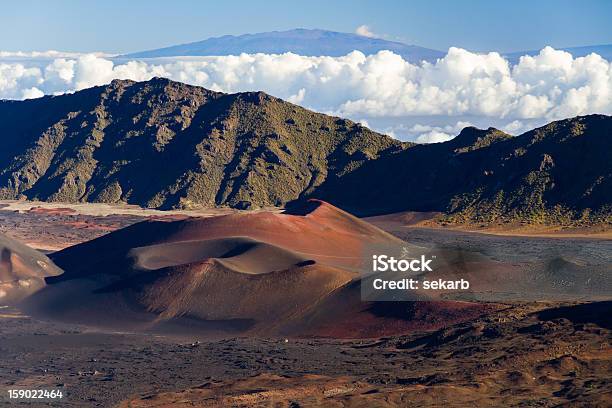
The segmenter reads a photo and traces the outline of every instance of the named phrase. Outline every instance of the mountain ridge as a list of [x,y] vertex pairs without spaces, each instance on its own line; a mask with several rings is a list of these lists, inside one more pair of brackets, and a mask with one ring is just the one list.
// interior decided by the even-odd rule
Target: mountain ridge
[[295,29],[290,30],[238,35],[239,36],[227,35],[219,37],[212,37],[204,40],[139,52],[125,54],[118,57],[122,59],[131,58],[155,58],[181,56],[217,56],[261,53],[280,54],[291,52],[301,55],[310,56],[343,56],[355,50],[360,51],[367,55],[374,54],[382,50],[390,50],[400,55],[411,62],[419,62],[423,60],[433,62],[438,58],[444,57],[445,52],[383,39],[362,36],[355,34],[316,29]]
[[160,78],[142,82],[116,80],[105,86],[91,88],[68,95],[50,96],[28,101],[0,101],[0,134],[5,135],[0,153],[0,199],[37,199],[45,201],[127,203],[160,209],[226,206],[242,209],[287,205],[308,198],[319,198],[358,215],[374,215],[407,210],[444,212],[450,222],[497,222],[512,219],[530,223],[610,222],[612,199],[612,164],[609,158],[612,116],[588,115],[554,122],[515,137],[494,128],[484,129],[466,128],[451,141],[426,145],[400,142],[346,119],[316,113],[261,92],[225,94]]
[[[384,151],[402,149],[409,145],[372,131],[351,121],[312,112],[261,92],[224,94],[160,78],[142,82],[115,80],[110,85],[92,88],[69,95],[47,97],[32,101],[0,103],[0,133],[14,135],[6,139],[0,158],[0,197],[9,199],[21,196],[49,201],[128,202],[154,208],[188,207],[194,203],[211,206],[222,205],[249,208],[252,204],[268,206],[280,205],[306,194],[326,179],[330,168],[333,174],[351,171]],[[42,112],[34,121],[28,118],[33,111]]]
[[[339,194],[336,185],[323,186],[319,191],[321,199],[334,198],[336,205],[366,216],[406,210],[444,212],[448,222],[479,222],[486,223],[519,221],[529,223],[571,224],[575,222],[612,224],[612,165],[609,154],[611,150],[612,117],[603,115],[588,115],[556,121],[514,137],[493,128],[486,130],[463,129],[462,133],[476,133],[475,137],[458,137],[447,142],[428,145],[419,145],[393,156],[385,157],[359,170],[342,180],[343,188]],[[357,198],[370,203],[370,208],[365,211],[351,206]],[[457,147],[457,139],[475,141],[472,146]],[[397,186],[415,186],[417,194],[408,194]],[[394,175],[393,179],[382,176],[389,173]],[[384,199],[379,199],[382,191],[386,191]]]

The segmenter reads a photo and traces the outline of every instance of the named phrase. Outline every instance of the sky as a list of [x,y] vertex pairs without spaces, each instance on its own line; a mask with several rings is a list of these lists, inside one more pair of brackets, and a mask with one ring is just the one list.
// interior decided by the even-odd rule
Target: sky
[[201,40],[209,37],[301,28],[318,28],[351,33],[359,26],[367,25],[371,31],[384,38],[445,51],[454,46],[476,51],[495,51],[506,52],[540,49],[547,45],[557,48],[612,43],[612,1],[586,0],[491,1],[471,0],[422,1],[390,0],[362,1],[358,0],[260,1],[245,0],[221,1],[183,1],[131,0],[79,1],[57,0],[51,1],[9,0],[3,2],[0,14],[0,51],[26,51],[55,50],[79,52],[101,51],[111,53],[124,53]]
[[[345,117],[402,140],[428,143],[449,140],[467,126],[487,127],[493,126],[516,135],[554,120],[595,113],[612,115],[612,63],[596,53],[577,58],[559,48],[586,45],[612,44],[612,1],[519,1],[342,1],[232,1],[172,1],[32,1],[3,1],[0,16],[0,99],[27,99],[73,92],[119,79],[142,81],[158,76],[223,92],[262,91],[319,112]],[[340,57],[265,54],[199,57],[176,57],[140,60],[113,59],[111,54],[132,52],[195,41],[214,36],[292,29],[315,28],[370,35],[445,51],[445,56],[432,63],[409,61],[387,50],[369,56],[357,51]],[[533,56],[524,55],[515,63],[504,58],[503,52],[538,50]]]

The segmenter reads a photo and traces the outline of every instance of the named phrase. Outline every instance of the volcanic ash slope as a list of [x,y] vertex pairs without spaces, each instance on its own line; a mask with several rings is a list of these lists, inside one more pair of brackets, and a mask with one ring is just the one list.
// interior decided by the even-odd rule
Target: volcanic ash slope
[[54,265],[45,255],[3,234],[0,234],[0,305],[5,305],[14,303],[30,295],[45,285],[44,278],[60,274],[61,270]]
[[330,313],[318,309],[328,299],[337,295],[359,277],[358,270],[365,245],[402,243],[399,239],[353,216],[322,201],[313,200],[283,213],[261,212],[240,213],[208,218],[193,218],[177,221],[145,221],[88,242],[71,247],[52,255],[53,261],[66,271],[63,275],[47,279],[50,286],[29,300],[31,310],[61,319],[110,327],[148,330],[244,332],[273,333],[304,330],[303,322],[310,316]]

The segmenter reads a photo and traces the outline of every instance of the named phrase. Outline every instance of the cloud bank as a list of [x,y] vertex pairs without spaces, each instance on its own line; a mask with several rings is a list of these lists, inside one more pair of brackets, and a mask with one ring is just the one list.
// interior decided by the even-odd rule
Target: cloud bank
[[516,65],[512,65],[498,53],[478,54],[458,48],[450,48],[446,56],[435,63],[414,64],[387,50],[368,57],[357,51],[341,57],[307,57],[290,53],[278,55],[260,54],[212,57],[183,57],[127,61],[94,54],[75,55],[54,52],[40,53],[0,53],[0,99],[23,99],[74,91],[107,83],[116,78],[121,79],[145,80],[159,76],[224,92],[260,90],[321,112],[329,113],[368,123],[374,128],[402,139],[429,142],[443,141],[458,133],[458,127],[467,123],[479,126],[497,126],[516,135],[532,126],[567,117],[592,113],[612,114],[612,63],[595,54],[575,59],[569,53],[546,47],[536,56],[523,56]]

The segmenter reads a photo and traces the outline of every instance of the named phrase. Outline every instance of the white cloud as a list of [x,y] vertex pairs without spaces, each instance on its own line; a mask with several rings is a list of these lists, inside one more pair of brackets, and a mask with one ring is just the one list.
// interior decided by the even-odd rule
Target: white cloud
[[416,138],[416,141],[420,143],[435,143],[444,142],[452,139],[455,135],[450,135],[446,133],[434,130],[422,134]]
[[371,38],[376,38],[377,36],[376,34],[372,32],[369,26],[365,25],[360,25],[360,26],[356,28],[355,33],[358,35]]
[[[20,51],[13,52],[9,51],[0,51],[0,58],[5,59],[40,59],[63,58],[77,58],[82,55],[82,53],[68,52],[64,52],[53,50],[49,50],[47,51],[30,51],[26,52]],[[113,55],[109,54],[97,52],[91,54],[101,57],[109,57]]]
[[301,88],[297,93],[288,97],[287,100],[292,103],[297,104],[301,104],[304,99],[306,90],[304,89],[306,88]]
[[511,134],[515,135],[525,130],[525,124],[519,120],[515,120],[503,126],[502,130],[510,134]]
[[364,119],[359,119],[361,120],[357,120],[358,123],[365,127],[370,128],[370,125],[368,121]]
[[478,54],[454,47],[435,63],[412,64],[390,51],[384,51],[368,56],[356,51],[340,57],[309,57],[292,54],[242,54],[237,56],[164,58],[130,61],[109,58],[99,54],[74,54],[52,51],[45,53],[0,53],[0,98],[21,99],[73,91],[107,83],[116,78],[142,80],[158,76],[226,92],[260,90],[319,111],[347,117],[370,124],[373,128],[406,140],[435,141],[458,134],[457,123],[470,122],[482,127],[497,126],[514,134],[555,119],[591,113],[612,114],[612,64],[595,54],[575,59],[566,52],[546,47],[537,56],[523,56],[514,67],[498,53]]
[[74,76],[74,66],[77,62],[74,60],[69,60],[62,58],[58,58],[60,59],[56,59],[45,67],[45,71],[44,76],[46,80],[51,82],[58,81],[58,84],[70,84]]
[[453,138],[464,128],[473,125],[472,123],[465,121],[457,121],[457,122],[439,126],[427,124],[416,123],[410,126],[407,126],[403,124],[380,129],[383,132],[403,140],[413,140],[420,143],[434,143],[447,141]]
[[27,89],[23,90],[22,95],[22,99],[33,99],[42,97],[44,94],[42,91],[35,87],[34,87]]

